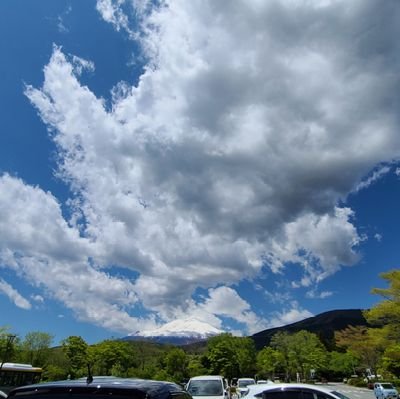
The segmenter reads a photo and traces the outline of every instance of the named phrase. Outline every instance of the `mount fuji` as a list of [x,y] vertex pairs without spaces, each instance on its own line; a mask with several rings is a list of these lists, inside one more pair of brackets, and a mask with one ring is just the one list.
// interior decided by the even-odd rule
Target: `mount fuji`
[[122,339],[125,340],[143,340],[161,343],[167,343],[177,345],[185,345],[205,340],[211,337],[223,333],[224,331],[218,329],[205,322],[203,322],[197,319],[191,318],[192,319],[177,320],[167,323],[154,330],[145,330],[132,333]]

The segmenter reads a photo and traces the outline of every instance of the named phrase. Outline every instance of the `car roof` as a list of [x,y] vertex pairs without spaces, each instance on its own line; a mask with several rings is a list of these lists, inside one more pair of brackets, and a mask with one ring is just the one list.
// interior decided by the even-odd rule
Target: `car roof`
[[57,391],[58,392],[76,390],[80,392],[87,390],[89,391],[114,390],[130,390],[143,393],[147,397],[151,398],[155,397],[158,399],[166,399],[170,397],[171,393],[176,393],[184,391],[179,385],[171,382],[148,380],[142,379],[126,378],[110,377],[102,376],[100,377],[93,377],[93,379],[89,384],[86,379],[68,380],[42,383],[16,388],[9,393],[9,397],[16,396],[32,391],[36,393]]
[[393,385],[391,382],[375,382],[375,385],[382,385],[380,386],[387,384],[394,386]]
[[263,392],[269,390],[283,390],[291,388],[311,389],[335,395],[332,390],[322,387],[315,385],[310,384],[294,383],[264,383],[262,384],[256,384],[248,385],[249,392],[248,395],[252,395]]
[[219,380],[224,378],[223,376],[219,375],[204,375],[200,376],[196,376],[189,379],[191,380]]

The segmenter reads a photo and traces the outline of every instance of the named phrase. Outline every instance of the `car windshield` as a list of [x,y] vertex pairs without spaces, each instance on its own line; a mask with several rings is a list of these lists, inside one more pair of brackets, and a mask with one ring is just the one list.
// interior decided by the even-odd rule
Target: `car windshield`
[[384,383],[380,385],[383,387],[381,388],[388,389],[394,389],[393,385],[389,383]]
[[331,391],[332,394],[342,399],[349,399],[349,397],[348,397],[342,393],[337,391]]
[[241,387],[246,387],[251,384],[254,384],[254,380],[248,379],[250,380],[241,380],[238,382],[238,386]]
[[221,382],[217,380],[196,380],[190,382],[187,390],[191,395],[196,396],[223,396],[223,390]]

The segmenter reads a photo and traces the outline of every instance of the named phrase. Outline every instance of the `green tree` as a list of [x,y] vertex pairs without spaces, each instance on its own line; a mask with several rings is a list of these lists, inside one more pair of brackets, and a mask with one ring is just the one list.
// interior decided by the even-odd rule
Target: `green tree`
[[68,377],[69,371],[69,366],[70,364],[62,348],[63,347],[54,347],[50,349],[47,365],[43,371],[42,378],[43,381],[51,381],[65,379]]
[[239,366],[239,375],[244,377],[247,376],[253,376],[256,372],[256,351],[255,347],[254,342],[251,338],[247,337],[233,337],[233,341],[236,347],[236,355]]
[[400,357],[398,354],[400,338],[400,269],[395,269],[380,275],[388,284],[388,288],[373,288],[372,293],[380,296],[384,299],[369,310],[365,311],[364,315],[367,321],[371,324],[380,327],[374,330],[374,336],[376,341],[380,341],[380,346],[385,349],[380,362],[383,371],[387,371],[393,375],[400,376]]
[[283,361],[282,354],[277,350],[271,347],[267,346],[262,349],[257,355],[257,367],[258,375],[263,378],[273,378],[278,370],[282,367]]
[[290,343],[290,356],[293,367],[296,371],[300,373],[303,379],[309,379],[311,375],[311,370],[320,370],[326,368],[327,355],[327,351],[319,339],[316,334],[311,333],[307,331],[300,331],[292,335]]
[[400,342],[400,270],[396,269],[382,274],[380,276],[389,283],[389,288],[374,288],[371,293],[379,295],[385,299],[373,307],[370,310],[363,312],[366,319],[370,324],[382,327],[381,332],[383,337],[390,341],[395,341]]
[[348,352],[343,352],[333,351],[329,353],[328,358],[327,372],[332,376],[339,378],[343,378],[351,375],[356,374],[356,369],[358,366],[359,361],[352,353]]
[[21,343],[21,356],[25,362],[39,367],[43,367],[47,364],[50,354],[50,348],[54,337],[47,333],[38,331],[27,333],[24,339]]
[[207,374],[208,370],[207,369],[202,362],[203,358],[202,356],[194,355],[189,357],[187,369],[188,371],[188,376],[191,377],[193,376]]
[[355,357],[359,360],[360,366],[364,369],[370,369],[373,374],[376,374],[377,365],[383,352],[383,344],[379,329],[373,329],[362,326],[348,326],[346,329],[335,332],[335,337],[336,345],[340,348],[344,348]]
[[132,346],[128,342],[124,342],[112,340],[106,340],[90,347],[88,352],[93,366],[93,373],[100,375],[111,375],[113,371],[118,371],[119,377],[126,377],[129,369],[136,365],[135,360],[135,353]]
[[226,333],[210,338],[207,344],[207,355],[210,365],[210,372],[213,374],[220,374],[225,376],[226,378],[230,379],[240,374],[239,373],[240,369],[234,337],[229,333]]
[[294,373],[299,373],[303,379],[308,379],[311,374],[311,369],[317,372],[326,368],[327,360],[327,351],[319,339],[316,334],[311,333],[307,331],[299,331],[299,332],[292,334],[285,332],[279,332],[272,337],[271,344],[281,355],[282,364],[285,370],[286,379],[290,380]]
[[10,327],[4,326],[0,328],[0,364],[10,361],[15,358],[14,357],[18,347],[18,341],[19,343],[18,337],[10,332]]
[[186,353],[180,348],[172,348],[166,355],[165,359],[166,371],[169,376],[176,382],[180,382],[184,380],[188,375],[187,369],[188,363],[188,359]]
[[221,374],[229,379],[240,376],[252,376],[256,371],[256,352],[253,340],[247,337],[234,337],[229,333],[225,333],[209,339],[207,347],[207,356],[210,367],[210,372],[216,374]]
[[280,353],[281,365],[284,371],[285,375],[285,380],[289,382],[291,374],[294,371],[290,368],[292,367],[290,355],[290,344],[291,338],[289,333],[284,331],[278,331],[271,339],[271,347]]
[[79,377],[85,376],[87,373],[87,366],[89,362],[88,353],[88,345],[81,336],[70,336],[62,341],[62,349],[67,358],[69,362],[69,368],[68,373],[72,379]]
[[400,344],[398,343],[393,343],[393,344],[386,348],[383,354],[382,359],[382,364],[383,370],[387,371],[392,375],[397,377],[400,376]]

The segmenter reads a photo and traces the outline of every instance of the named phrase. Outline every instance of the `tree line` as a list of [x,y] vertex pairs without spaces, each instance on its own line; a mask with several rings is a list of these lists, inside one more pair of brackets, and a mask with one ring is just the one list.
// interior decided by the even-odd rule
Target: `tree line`
[[18,336],[10,342],[10,328],[0,326],[0,361],[27,363],[43,368],[43,380],[53,380],[84,377],[88,374],[88,366],[93,375],[107,375],[168,380],[180,383],[195,375],[208,374],[221,374],[230,379],[236,377],[255,377],[260,379],[275,378],[286,381],[297,380],[308,381],[320,378],[335,380],[357,375],[360,379],[353,379],[356,383],[365,384],[365,377],[379,375],[386,379],[395,380],[400,376],[400,270],[393,270],[381,275],[388,284],[388,288],[374,289],[373,293],[379,295],[382,299],[376,306],[364,312],[365,318],[372,327],[358,326],[349,326],[343,330],[335,332],[334,344],[328,351],[317,335],[304,330],[296,333],[279,332],[274,335],[269,345],[257,352],[251,337],[238,337],[225,333],[209,339],[206,347],[196,349],[133,341],[105,340],[93,345],[87,344],[81,336],[70,336],[61,342],[60,346],[52,347],[53,336],[45,332],[30,332],[21,340]]

